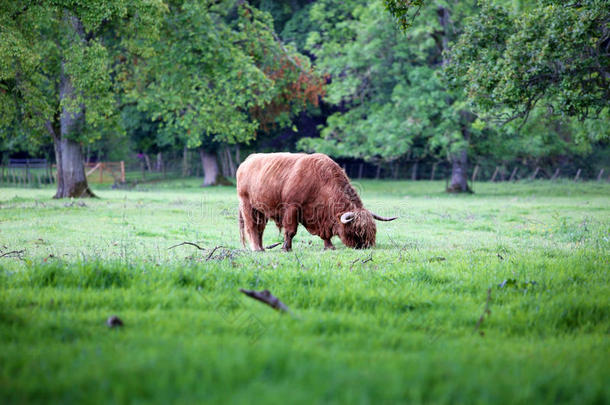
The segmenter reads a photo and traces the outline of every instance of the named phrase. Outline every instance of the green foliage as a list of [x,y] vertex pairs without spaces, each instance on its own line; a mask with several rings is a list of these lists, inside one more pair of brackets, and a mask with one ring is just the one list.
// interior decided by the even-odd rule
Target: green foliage
[[[278,120],[285,126],[289,121],[287,115],[269,113],[265,108],[288,90],[301,74],[297,69],[281,71],[288,74],[277,74],[288,59],[296,64],[297,52],[281,46],[273,30],[273,23],[269,15],[247,5],[234,2],[185,1],[172,4],[160,39],[155,47],[155,53],[146,63],[146,85],[134,86],[127,98],[137,101],[139,109],[159,123],[160,136],[167,144],[171,138],[180,139],[190,147],[196,147],[213,142],[235,143],[247,142],[255,137],[263,119]],[[301,105],[288,104],[288,114],[303,109]],[[303,57],[299,69],[309,69],[307,58]]]
[[522,9],[506,8],[488,1],[484,2],[480,12],[470,18],[463,33],[451,51],[451,64],[447,70],[454,86],[461,88],[483,113],[491,113],[503,121],[527,117],[536,105],[541,105],[554,115],[576,117],[582,120],[589,117],[596,118],[601,114],[607,116],[607,108],[610,97],[610,85],[608,67],[610,63],[609,40],[606,26],[610,20],[610,3],[602,0],[588,0],[575,3],[551,0],[538,0],[532,8]]
[[[410,30],[407,37],[395,28],[391,18],[379,3],[362,2],[341,6],[329,1],[319,1],[311,8],[310,18],[319,22],[320,28],[309,35],[308,48],[317,56],[317,67],[332,78],[327,88],[326,100],[336,106],[339,111],[328,118],[327,125],[321,132],[322,139],[311,138],[303,139],[299,144],[302,149],[320,151],[336,156],[360,158],[374,162],[391,161],[407,156],[418,159],[428,156],[446,156],[469,145],[461,132],[470,125],[461,112],[466,106],[451,92],[446,89],[439,67],[442,63],[442,37],[444,28],[440,26],[435,9],[422,9],[422,16]],[[470,9],[470,5],[464,4],[455,8],[455,18],[459,20],[462,14]]]
[[[89,142],[98,139],[109,122],[116,118],[116,100],[111,77],[114,73],[111,54],[114,46],[132,52],[144,51],[150,39],[154,39],[158,20],[165,7],[160,0],[132,1],[121,0],[105,1],[73,1],[17,2],[5,0],[0,2],[0,27],[2,38],[0,42],[0,136],[8,137],[20,131],[25,134],[35,143],[49,135],[48,126],[58,125],[57,118],[63,108],[74,113],[84,106],[87,127],[80,134],[74,134],[81,142]],[[60,85],[62,68],[75,90],[75,98],[64,97],[60,100]],[[117,34],[113,40],[109,32]]]
[[[292,255],[273,250],[261,254],[239,250],[235,188],[223,187],[201,190],[197,179],[158,184],[148,191],[99,190],[100,197],[80,206],[48,199],[48,190],[3,189],[0,195],[1,251],[25,249],[23,259],[0,257],[0,395],[4,403],[249,403],[254,399],[264,403],[379,403],[537,403],[607,403],[610,398],[609,341],[610,319],[608,262],[610,249],[610,186],[605,183],[518,182],[478,184],[475,196],[444,195],[441,182],[361,182],[361,198],[374,211],[400,214],[399,220],[378,225],[378,246],[369,251],[348,250],[339,243],[337,251],[322,251],[322,241],[299,228]],[[239,293],[239,288],[268,289],[286,303],[298,318],[286,317]],[[126,326],[112,329],[104,324],[110,315],[120,316]],[[264,236],[267,244],[281,239],[271,225]],[[485,307],[488,292],[491,288],[490,314],[476,327]],[[203,252],[191,246],[168,247],[189,240],[207,249]],[[207,261],[213,246],[228,246],[232,255],[224,256],[222,247]],[[82,233],[85,223],[96,235]]]
[[424,6],[426,2],[425,0],[384,0],[385,7],[389,13],[395,17],[402,30],[407,30],[413,25],[413,21],[418,15],[422,6]]

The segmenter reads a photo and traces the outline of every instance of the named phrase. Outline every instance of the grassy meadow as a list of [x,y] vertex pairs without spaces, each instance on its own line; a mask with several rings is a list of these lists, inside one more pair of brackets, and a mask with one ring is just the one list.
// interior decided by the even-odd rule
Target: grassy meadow
[[[443,194],[444,182],[361,182],[356,185],[366,206],[381,215],[400,215],[399,220],[378,224],[377,247],[362,251],[347,249],[335,238],[336,251],[322,251],[323,242],[300,227],[290,254],[276,248],[259,254],[241,250],[237,224],[237,200],[234,187],[199,188],[199,178],[138,186],[137,190],[96,189],[99,200],[52,200],[53,189],[0,188],[0,275],[0,404],[104,403],[262,403],[347,403],[352,404],[417,403],[549,403],[602,404],[610,402],[610,185],[606,183],[538,182],[475,184],[475,195]],[[282,314],[239,293],[239,288],[269,290],[290,308],[293,314]],[[272,222],[265,232],[265,245],[282,240]],[[125,326],[110,329],[105,322],[110,315],[120,316]],[[203,250],[190,245],[171,247],[186,241],[198,244]]]

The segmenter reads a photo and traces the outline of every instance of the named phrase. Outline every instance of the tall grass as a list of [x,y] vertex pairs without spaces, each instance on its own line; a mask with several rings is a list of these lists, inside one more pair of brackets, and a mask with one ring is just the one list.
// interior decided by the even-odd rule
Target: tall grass
[[[145,191],[96,191],[102,198],[79,204],[50,200],[50,190],[0,189],[0,250],[24,252],[0,258],[0,402],[5,403],[313,403],[608,403],[609,332],[610,186],[599,183],[557,184],[544,182],[478,185],[474,196],[444,195],[441,182],[362,182],[358,187],[366,206],[382,214],[399,213],[400,220],[378,224],[378,247],[365,251],[350,250],[337,243],[338,251],[322,251],[322,241],[299,228],[292,254],[273,250],[260,254],[241,250],[237,230],[235,189],[229,188],[200,189],[193,184],[170,182]],[[295,316],[283,315],[238,293],[239,288],[268,289],[290,307]],[[116,314],[126,323],[122,328],[108,328],[104,321]],[[282,239],[271,223],[265,235],[266,244]],[[183,241],[197,242],[205,251],[186,245],[167,249]]]

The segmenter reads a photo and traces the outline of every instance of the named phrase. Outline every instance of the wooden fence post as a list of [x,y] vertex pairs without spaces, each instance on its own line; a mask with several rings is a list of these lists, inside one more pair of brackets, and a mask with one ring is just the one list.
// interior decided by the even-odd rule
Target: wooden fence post
[[125,168],[124,161],[120,161],[120,168],[121,174],[120,179],[121,183],[125,183]]
[[499,172],[499,168],[500,167],[496,166],[495,170],[492,176],[490,181],[493,182],[495,182],[496,177]]
[[580,167],[577,171],[577,172],[575,176],[574,181],[578,181],[580,177],[581,171]]
[[418,180],[417,179],[418,163],[417,161],[413,164],[412,171],[411,180],[414,181]]
[[556,180],[558,177],[560,170],[561,169],[557,168],[554,173],[552,177],[551,176],[551,180]]
[[530,180],[534,180],[536,177],[540,169],[540,167],[536,167],[535,171],[534,172],[530,178]]
[[478,173],[479,169],[479,165],[475,165],[475,167],[473,173],[471,182],[475,183]]
[[516,165],[512,172],[509,178],[509,182],[512,182],[514,179],[517,173],[518,168]]
[[49,164],[47,166],[47,172],[49,183],[49,184],[53,184],[52,166],[53,165]]
[[430,180],[433,181],[435,176],[436,166],[437,168],[437,163],[435,162],[432,167],[432,171],[431,173]]
[[604,169],[602,168],[599,173],[597,177],[597,181],[601,181],[604,171]]

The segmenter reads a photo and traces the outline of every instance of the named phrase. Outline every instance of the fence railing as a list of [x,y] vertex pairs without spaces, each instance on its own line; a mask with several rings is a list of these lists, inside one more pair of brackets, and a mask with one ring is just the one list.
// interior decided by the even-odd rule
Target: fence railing
[[[56,183],[57,179],[57,172],[56,165],[50,163],[45,159],[9,159],[6,165],[0,165],[0,185],[4,185],[28,187],[37,187]],[[118,162],[107,162],[85,163],[85,172],[88,182],[93,183],[124,183],[126,178],[125,173],[125,165],[123,161]]]
[[55,174],[50,164],[44,159],[9,159],[8,164],[4,165],[0,165],[0,184],[30,187],[45,184],[51,184],[55,182]]
[[[173,178],[200,177],[204,174],[200,162],[195,155],[188,160],[182,159],[167,159],[157,166],[147,165],[141,160],[113,162],[97,162],[85,164],[85,173],[89,182],[95,184],[112,184],[152,182]],[[610,181],[610,168],[582,169],[575,166],[529,166],[518,163],[495,165],[491,161],[469,166],[468,181],[478,182],[529,181],[539,179],[555,180],[566,179],[577,181],[593,180],[602,181]],[[355,161],[347,161],[337,160],[352,180],[365,179],[438,180],[447,180],[451,174],[451,166],[447,161],[433,162],[429,161],[407,162],[379,165]],[[56,167],[45,159],[9,159],[6,165],[0,165],[0,186],[35,187],[56,183]],[[222,170],[226,162],[220,160],[219,165]]]

